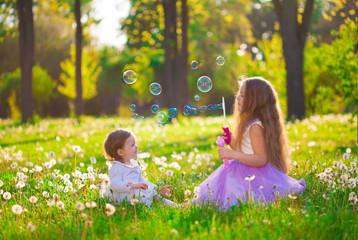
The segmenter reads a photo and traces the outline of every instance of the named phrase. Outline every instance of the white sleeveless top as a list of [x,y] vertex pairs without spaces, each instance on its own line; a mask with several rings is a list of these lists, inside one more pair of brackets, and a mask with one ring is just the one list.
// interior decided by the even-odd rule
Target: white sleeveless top
[[249,121],[246,126],[245,129],[243,136],[241,148],[243,153],[248,154],[254,154],[251,143],[250,134],[250,130],[252,126],[256,124],[262,127],[263,129],[263,125],[262,122],[258,119],[254,119],[250,121]]

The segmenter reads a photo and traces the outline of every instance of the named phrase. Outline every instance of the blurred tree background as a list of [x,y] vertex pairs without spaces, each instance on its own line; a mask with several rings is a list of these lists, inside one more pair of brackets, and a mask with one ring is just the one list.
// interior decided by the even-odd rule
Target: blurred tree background
[[[101,20],[93,17],[92,1],[82,1],[82,16],[81,21],[83,28],[82,61],[82,84],[84,107],[84,113],[97,116],[108,115],[130,116],[129,104],[137,104],[137,112],[142,115],[150,114],[150,105],[156,103],[165,107],[182,107],[183,103],[199,107],[213,103],[220,103],[222,95],[226,98],[230,113],[240,76],[261,76],[269,80],[277,89],[283,109],[287,114],[287,104],[286,73],[279,22],[272,2],[267,0],[173,0],[172,10],[176,14],[171,23],[175,28],[169,37],[165,31],[166,23],[165,0],[129,0],[131,8],[126,18],[118,19],[118,30],[126,34],[128,42],[121,48],[97,45],[95,39],[89,30]],[[303,79],[304,87],[306,115],[350,112],[357,113],[357,34],[357,2],[352,0],[315,0],[304,52]],[[32,112],[38,117],[65,117],[74,112],[73,104],[76,97],[75,82],[75,38],[76,24],[73,9],[74,1],[54,0],[34,0],[33,12],[34,16],[35,48],[32,89],[34,107]],[[0,118],[21,119],[21,77],[19,55],[18,15],[15,0],[0,0]],[[212,90],[206,93],[200,92],[196,86],[197,79],[203,75],[211,77],[213,84]],[[168,56],[166,56],[170,47],[178,70],[173,72],[176,80],[168,79]],[[130,69],[137,72],[138,80],[132,85],[125,84],[122,79],[123,72]],[[147,90],[152,82],[160,82],[163,87],[163,93],[155,97]],[[297,22],[301,21],[305,1],[297,1]],[[215,61],[218,56],[225,57],[225,64],[219,67]],[[191,69],[190,62],[194,60],[198,61],[199,65],[198,69]],[[182,59],[186,47],[188,56],[185,63]],[[173,84],[175,96],[167,89],[171,88],[167,84]],[[193,99],[197,93],[200,97],[200,102]],[[187,6],[187,24],[184,14]],[[177,100],[170,103],[170,97]]]

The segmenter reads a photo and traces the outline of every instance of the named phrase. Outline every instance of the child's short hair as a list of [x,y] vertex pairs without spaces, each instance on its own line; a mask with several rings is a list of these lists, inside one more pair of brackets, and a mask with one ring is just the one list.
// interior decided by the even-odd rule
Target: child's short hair
[[104,143],[104,152],[105,156],[108,161],[113,160],[117,160],[122,161],[122,156],[118,155],[117,150],[123,148],[125,142],[132,134],[129,130],[123,129],[118,129],[114,131],[113,131],[108,134],[106,139]]

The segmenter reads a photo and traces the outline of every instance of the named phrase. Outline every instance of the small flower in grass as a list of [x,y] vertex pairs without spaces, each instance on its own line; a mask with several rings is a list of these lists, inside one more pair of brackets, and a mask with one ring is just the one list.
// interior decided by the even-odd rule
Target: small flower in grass
[[4,186],[3,185],[3,181],[1,179],[0,181],[0,187]]
[[139,202],[139,200],[135,198],[133,198],[130,200],[130,204],[133,205],[140,203]]
[[29,222],[27,226],[27,229],[32,232],[36,230],[36,226],[31,222]]
[[96,202],[92,201],[93,202],[86,202],[85,205],[87,208],[93,208],[97,207],[97,206]]
[[190,196],[191,195],[191,191],[189,190],[185,190],[184,193],[185,196]]
[[322,197],[327,200],[329,200],[330,199],[328,195],[327,194],[323,194]]
[[258,187],[259,190],[263,189],[263,187],[264,186],[260,185]]
[[56,205],[57,205],[58,208],[63,209],[64,209],[64,203],[61,201],[57,201]]
[[167,170],[166,173],[167,176],[173,176],[174,172],[171,170]]
[[49,196],[49,193],[47,191],[43,191],[42,196],[46,198],[50,197]]
[[19,215],[20,214],[23,212],[23,209],[20,205],[16,204],[12,207],[12,210],[14,213]]
[[80,215],[80,216],[83,220],[88,218],[88,215],[86,213],[82,212]]
[[76,203],[76,208],[81,211],[85,209],[85,205],[83,203],[79,202]]
[[30,202],[32,203],[36,203],[38,200],[38,198],[34,196],[31,196],[29,199]]
[[172,229],[171,228],[170,233],[176,235],[177,237],[178,233],[178,230],[174,229]]
[[107,208],[106,215],[109,216],[110,216],[114,214],[116,210],[114,206],[112,204],[106,203],[106,210]]
[[55,152],[51,151],[48,153],[48,156],[52,158],[53,157],[55,156]]
[[7,200],[11,199],[11,194],[9,192],[5,192],[3,195],[3,197],[6,201]]
[[201,192],[201,188],[199,187],[194,187],[194,192],[195,194],[199,194]]
[[92,164],[96,164],[97,162],[96,157],[92,156],[91,158],[90,156],[90,161]]
[[266,219],[261,220],[264,222],[262,223],[265,223],[269,225],[271,224],[271,221]]
[[85,225],[89,227],[92,227],[93,225],[93,221],[85,221]]
[[297,199],[297,196],[290,194],[288,194],[288,197],[291,199]]
[[56,200],[52,198],[53,199],[49,199],[47,202],[47,205],[50,206],[52,206],[56,204]]
[[244,179],[248,181],[250,182],[255,179],[255,175],[249,175],[249,176]]
[[16,184],[16,188],[20,189],[24,187],[25,185],[26,184],[22,181],[20,181]]
[[77,145],[73,145],[72,148],[72,149],[75,153],[79,153],[81,151],[81,147]]
[[0,194],[1,196],[4,192],[1,188],[0,190]]
[[59,200],[60,196],[57,194],[53,194],[53,198],[55,201]]

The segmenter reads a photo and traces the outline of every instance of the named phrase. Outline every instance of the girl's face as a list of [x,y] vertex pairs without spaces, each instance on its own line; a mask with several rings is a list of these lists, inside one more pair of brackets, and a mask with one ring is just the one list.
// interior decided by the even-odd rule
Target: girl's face
[[128,138],[127,138],[123,146],[123,148],[118,150],[118,154],[125,160],[135,159],[137,157],[138,147],[136,144],[136,140],[134,136],[132,135]]
[[241,112],[243,106],[245,94],[245,85],[242,85],[240,88],[239,95],[237,96],[238,108],[240,109],[237,109]]

